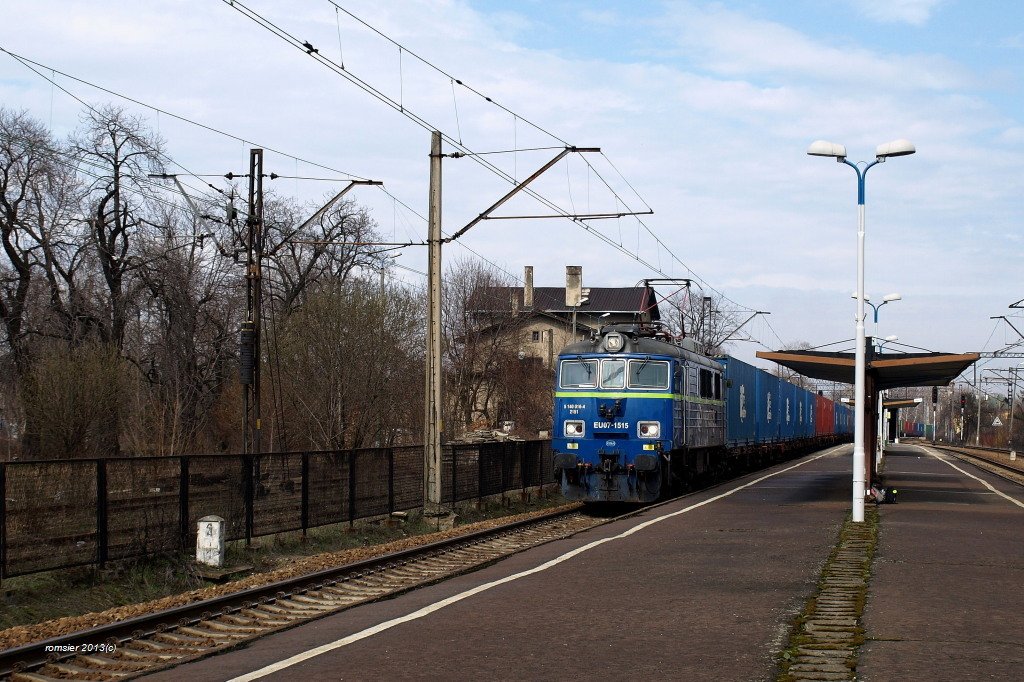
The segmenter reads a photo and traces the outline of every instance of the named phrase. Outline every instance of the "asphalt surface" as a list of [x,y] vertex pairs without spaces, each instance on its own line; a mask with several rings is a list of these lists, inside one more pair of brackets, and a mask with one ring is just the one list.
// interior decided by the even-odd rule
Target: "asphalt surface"
[[481,570],[382,602],[361,606],[255,642],[250,647],[146,677],[150,680],[227,680],[416,611],[464,591],[530,569],[598,540],[615,537],[645,522],[710,499],[771,472],[801,465],[723,498],[656,523],[627,536],[606,541],[545,570],[502,584],[410,621],[268,675],[266,680],[508,680],[625,679],[750,680],[771,679],[775,668],[773,654],[785,639],[790,621],[809,596],[846,513],[850,461],[848,447],[835,450],[846,454],[792,462],[599,528],[524,552]]
[[[858,663],[859,680],[1024,680],[1024,509],[930,454],[926,448],[895,446],[888,451],[885,473],[886,482],[898,490],[898,504],[881,506],[880,529],[868,599],[863,618],[868,640],[861,650]],[[993,488],[1024,504],[1024,489],[974,467],[939,455],[964,471],[988,482]]]
[[[248,680],[773,680],[778,673],[774,657],[785,645],[791,622],[811,595],[850,506],[850,445],[758,473],[581,534],[518,554],[481,570],[379,603],[365,605],[260,640],[245,648],[147,677],[151,680],[227,680],[279,665]],[[856,679],[876,680],[1019,679],[1024,668],[1024,605],[1020,590],[1024,557],[1021,541],[1024,510],[917,447],[892,448],[886,464],[887,482],[899,489],[897,505],[882,505],[879,540],[864,618],[867,641],[860,654]],[[962,470],[992,481],[993,488],[1022,501],[1021,489],[959,463]]]

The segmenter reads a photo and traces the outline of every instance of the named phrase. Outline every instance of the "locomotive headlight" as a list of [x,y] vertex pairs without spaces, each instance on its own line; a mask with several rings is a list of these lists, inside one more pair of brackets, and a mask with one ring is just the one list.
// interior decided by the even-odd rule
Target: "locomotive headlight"
[[638,434],[640,438],[646,438],[651,439],[660,437],[660,423],[655,421],[640,421],[638,424]]
[[564,423],[564,436],[568,438],[582,437],[584,433],[584,422],[581,420],[566,420]]
[[605,347],[607,351],[612,352],[620,351],[623,347],[623,337],[617,333],[611,333],[606,336],[605,343]]

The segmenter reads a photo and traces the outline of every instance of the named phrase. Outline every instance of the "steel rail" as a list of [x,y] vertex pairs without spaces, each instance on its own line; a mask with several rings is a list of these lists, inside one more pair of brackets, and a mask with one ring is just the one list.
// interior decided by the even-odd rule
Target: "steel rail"
[[189,626],[257,604],[266,604],[310,589],[336,577],[354,574],[361,576],[371,575],[390,565],[460,547],[467,547],[535,525],[541,525],[556,519],[579,513],[579,506],[568,510],[559,510],[497,527],[485,529],[358,561],[191,603],[64,635],[13,647],[0,652],[0,678],[7,678],[17,673],[32,670],[51,662],[69,660],[81,654],[77,650],[58,656],[52,653],[70,645],[120,644],[161,633],[173,628]]
[[[1024,476],[1024,466],[1015,466],[1007,464],[979,455],[977,451],[988,452],[1000,452],[1008,454],[1009,450],[994,448],[986,448],[970,446],[966,446],[960,447],[948,445],[944,446],[934,445],[932,447],[952,455],[963,461],[967,461],[964,457],[972,458],[1001,470],[1009,472],[1020,476]],[[1020,484],[1019,480],[1014,482]]]
[[[60,652],[60,648],[70,645],[122,644],[168,633],[177,628],[189,629],[204,622],[262,607],[274,608],[275,603],[288,602],[292,598],[330,586],[335,578],[366,578],[418,559],[430,558],[454,550],[468,548],[564,517],[569,518],[580,512],[583,504],[572,508],[550,512],[534,517],[323,570],[156,612],[0,651],[0,679],[35,670],[50,664],[60,664],[81,655],[80,651]],[[781,461],[773,457],[767,463],[720,477],[698,488],[659,502],[639,506],[623,513],[596,516],[591,528],[634,516],[703,492],[751,473],[778,465]],[[528,547],[524,546],[473,564],[367,598],[359,603],[377,601],[483,567]],[[135,672],[118,671],[117,678],[125,679],[171,667],[248,644],[252,639],[241,639],[234,643],[213,647]],[[277,632],[336,613],[345,607],[288,622],[259,635]],[[102,668],[83,672],[103,675]],[[784,459],[805,457],[806,451]],[[581,528],[565,534],[570,535],[585,529]]]

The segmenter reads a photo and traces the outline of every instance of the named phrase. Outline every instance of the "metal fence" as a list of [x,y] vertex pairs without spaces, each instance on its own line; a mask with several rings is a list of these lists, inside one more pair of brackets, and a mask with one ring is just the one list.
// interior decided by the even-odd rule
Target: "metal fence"
[[[197,519],[210,514],[225,518],[227,540],[239,540],[411,510],[423,506],[423,446],[341,451],[91,459],[0,463],[0,578],[143,556],[194,547]],[[442,455],[443,501],[452,504],[554,482],[549,440],[444,446]]]

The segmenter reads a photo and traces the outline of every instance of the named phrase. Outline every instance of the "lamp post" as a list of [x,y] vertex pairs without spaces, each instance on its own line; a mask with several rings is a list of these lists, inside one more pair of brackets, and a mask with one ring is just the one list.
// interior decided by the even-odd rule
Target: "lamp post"
[[906,140],[901,139],[880,145],[876,149],[876,159],[862,167],[848,160],[845,146],[820,140],[812,143],[807,151],[808,155],[830,157],[853,168],[857,175],[858,187],[857,302],[855,364],[855,413],[852,488],[852,521],[864,522],[865,479],[864,414],[865,390],[864,265],[865,217],[865,184],[866,172],[875,165],[891,157],[914,154],[916,150],[913,144]]
[[[878,400],[877,402],[879,415],[878,420],[878,437],[876,441],[875,464],[877,470],[881,465],[883,458],[884,445],[886,441],[885,435],[886,431],[885,427],[884,390],[878,391]],[[877,352],[880,354],[885,344],[898,341],[898,336],[892,335],[877,343]],[[877,309],[875,309],[875,321],[877,325]],[[884,302],[878,306],[884,305]]]

